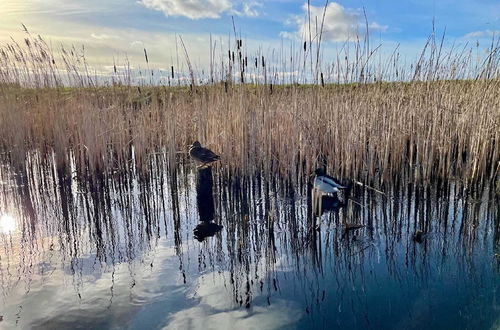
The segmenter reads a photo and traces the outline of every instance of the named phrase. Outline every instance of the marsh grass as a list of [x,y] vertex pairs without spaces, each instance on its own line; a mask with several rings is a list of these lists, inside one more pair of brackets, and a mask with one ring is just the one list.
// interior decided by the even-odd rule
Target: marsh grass
[[[329,65],[324,64],[319,42],[315,53],[311,42],[299,50],[292,49],[290,59],[283,55],[266,59],[260,53],[250,58],[235,32],[235,46],[215,65],[215,46],[211,46],[210,82],[203,84],[202,74],[193,71],[186,46],[182,43],[189,72],[184,85],[172,65],[167,86],[155,86],[154,81],[132,86],[132,72],[127,64],[122,72],[116,66],[106,79],[91,73],[83,53],[74,48],[61,50],[58,58],[41,38],[28,35],[23,45],[14,43],[0,47],[0,147],[3,155],[14,166],[22,169],[31,151],[38,151],[43,157],[54,158],[59,169],[74,162],[75,170],[81,175],[136,169],[147,170],[156,154],[165,154],[172,166],[187,159],[187,145],[196,139],[223,156],[218,170],[226,174],[255,174],[278,175],[296,183],[318,166],[325,164],[332,173],[364,182],[384,183],[402,179],[414,182],[429,182],[439,179],[457,179],[467,183],[495,180],[498,185],[500,122],[499,40],[494,39],[481,61],[474,61],[471,48],[444,55],[439,41],[430,38],[417,61],[409,66],[401,64],[396,51],[383,63],[373,60],[377,47],[373,50],[358,42],[353,48],[343,47],[336,60]],[[298,74],[286,76],[283,70]],[[148,69],[152,77],[156,73]]]

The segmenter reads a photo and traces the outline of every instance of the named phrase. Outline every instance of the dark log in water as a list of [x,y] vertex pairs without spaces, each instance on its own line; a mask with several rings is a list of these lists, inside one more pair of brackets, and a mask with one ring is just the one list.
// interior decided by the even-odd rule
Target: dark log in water
[[193,231],[196,239],[202,241],[207,237],[212,237],[224,227],[213,222],[215,211],[213,195],[213,186],[212,167],[207,167],[209,168],[199,169],[198,171],[196,187],[197,197],[197,204],[200,222]]

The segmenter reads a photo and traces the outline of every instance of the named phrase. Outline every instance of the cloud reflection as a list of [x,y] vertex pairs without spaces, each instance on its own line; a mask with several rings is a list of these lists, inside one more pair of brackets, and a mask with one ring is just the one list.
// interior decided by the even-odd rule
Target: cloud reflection
[[227,287],[224,279],[230,277],[229,271],[222,274],[216,273],[207,274],[206,276],[198,278],[195,287],[197,288],[193,295],[193,299],[196,297],[198,304],[191,308],[182,310],[172,315],[169,319],[169,324],[163,329],[273,329],[290,328],[303,317],[303,311],[297,302],[288,301],[283,299],[277,299],[269,306],[256,306],[246,309],[234,305],[232,295]]
[[0,233],[7,234],[13,233],[15,231],[17,227],[17,223],[14,217],[5,214],[0,217]]

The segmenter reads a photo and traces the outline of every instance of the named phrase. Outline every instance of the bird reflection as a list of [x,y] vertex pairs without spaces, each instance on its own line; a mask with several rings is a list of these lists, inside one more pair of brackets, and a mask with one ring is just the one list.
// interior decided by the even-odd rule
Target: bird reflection
[[[337,212],[347,204],[340,199],[336,193],[330,195],[314,196],[314,192],[311,193],[312,202],[311,202],[313,214],[319,216],[325,213],[332,212],[334,213]],[[314,202],[314,198],[322,199],[319,201]]]
[[213,188],[212,167],[207,168],[199,169],[198,172],[196,188],[197,194],[197,204],[200,222],[193,231],[195,238],[201,242],[207,237],[212,237],[224,227],[213,222],[214,218],[215,210],[213,196]]
[[338,198],[337,194],[335,194],[331,196],[328,195],[322,196],[322,212],[336,212],[346,205],[343,201]]

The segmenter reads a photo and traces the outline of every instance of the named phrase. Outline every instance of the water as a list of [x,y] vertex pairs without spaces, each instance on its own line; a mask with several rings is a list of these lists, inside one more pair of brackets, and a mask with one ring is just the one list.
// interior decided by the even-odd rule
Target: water
[[[454,183],[425,188],[410,184],[383,189],[386,195],[359,188],[351,192],[351,200],[344,206],[330,199],[323,202],[324,212],[319,218],[312,215],[306,186],[295,187],[261,177],[239,179],[205,171],[199,174],[185,166],[171,172],[157,164],[146,171],[134,169],[84,180],[71,166],[57,171],[50,162],[38,161],[19,172],[4,164],[0,171],[0,257],[0,327],[22,329],[146,329],[151,328],[188,329],[500,329],[500,264],[498,198],[487,187],[478,191],[465,190]],[[347,227],[357,224],[365,227],[345,231]],[[413,237],[421,229],[423,237]]]

